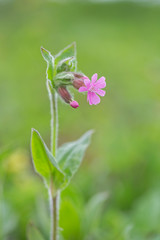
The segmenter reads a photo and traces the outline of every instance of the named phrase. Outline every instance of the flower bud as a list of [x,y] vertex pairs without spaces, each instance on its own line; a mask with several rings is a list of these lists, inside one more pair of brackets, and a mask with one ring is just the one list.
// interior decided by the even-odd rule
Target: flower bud
[[66,87],[62,86],[57,89],[59,90],[57,90],[62,99],[67,103],[70,104],[71,107],[75,108],[79,107],[78,101],[77,103],[75,100],[72,99],[72,98]]
[[65,102],[69,104],[72,100],[72,98],[70,94],[66,88],[67,87],[62,87],[62,86],[58,88],[58,92],[61,97]]
[[83,86],[85,86],[84,83],[84,77],[85,79],[84,75],[83,75],[79,73],[74,73],[74,78],[73,83],[72,83],[75,88],[78,89]]
[[78,108],[79,106],[78,102],[76,101],[72,101],[70,102],[70,106],[72,106],[74,108]]

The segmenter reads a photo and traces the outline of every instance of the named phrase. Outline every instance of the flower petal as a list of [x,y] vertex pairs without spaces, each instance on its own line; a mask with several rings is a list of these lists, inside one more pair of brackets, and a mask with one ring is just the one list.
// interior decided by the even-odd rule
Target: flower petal
[[94,83],[97,81],[98,75],[96,72],[92,77],[91,79],[93,84]]
[[93,104],[96,105],[100,103],[100,98],[96,93],[92,92],[90,92],[89,97],[89,104],[91,102],[90,106],[91,105]]
[[99,89],[95,90],[95,92],[101,96],[105,96],[106,92],[106,91]]
[[105,77],[102,77],[98,80],[97,81],[95,84],[95,88],[105,88],[106,86]]
[[87,88],[85,87],[80,87],[79,90],[79,92],[82,92],[87,91]]
[[84,83],[88,89],[90,86],[90,82],[89,78],[85,78],[84,81]]
[[84,76],[80,78],[82,79],[85,80],[83,79],[88,79],[88,77],[87,76]]

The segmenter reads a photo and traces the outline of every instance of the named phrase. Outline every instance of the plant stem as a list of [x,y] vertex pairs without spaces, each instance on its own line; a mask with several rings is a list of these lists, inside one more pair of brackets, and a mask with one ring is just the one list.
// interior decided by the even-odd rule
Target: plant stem
[[53,223],[54,221],[53,230],[53,240],[58,240],[58,230],[59,214],[59,191],[55,197],[53,197]]
[[[57,146],[58,136],[58,107],[57,98],[57,94],[53,89],[49,89],[49,93],[51,108],[51,151],[53,155],[55,158],[56,159]],[[59,212],[59,192],[56,193],[56,196],[54,191],[52,179],[51,180],[51,184],[50,191],[49,196],[50,194],[50,202],[51,220],[51,240],[58,240],[58,230]]]
[[55,158],[56,159],[57,144],[58,138],[58,108],[57,97],[57,93],[52,90],[51,95],[50,102],[51,100],[51,151],[53,155]]

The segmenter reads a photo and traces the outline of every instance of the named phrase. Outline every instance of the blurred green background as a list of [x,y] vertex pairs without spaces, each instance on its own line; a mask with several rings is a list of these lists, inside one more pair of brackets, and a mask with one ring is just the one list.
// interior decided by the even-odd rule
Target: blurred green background
[[[45,80],[46,64],[42,58],[40,51],[41,45],[55,54],[73,41],[77,42],[78,69],[84,72],[89,77],[96,72],[107,79],[107,93],[98,106],[89,106],[85,96],[73,90],[75,99],[81,104],[77,111],[59,101],[59,144],[76,139],[88,129],[95,129],[92,143],[88,150],[81,168],[74,178],[71,184],[62,194],[60,220],[62,240],[160,240],[160,96],[160,5],[128,2],[109,2],[70,1],[18,0],[0,0],[0,147],[1,151],[0,160],[0,240],[26,240],[26,230],[29,222],[33,222],[41,231],[47,239],[49,235],[49,213],[47,192],[41,180],[33,171],[30,153],[30,134],[32,126],[40,131],[45,141],[49,144],[50,121],[49,104]],[[8,146],[12,146],[12,151],[7,152]]]

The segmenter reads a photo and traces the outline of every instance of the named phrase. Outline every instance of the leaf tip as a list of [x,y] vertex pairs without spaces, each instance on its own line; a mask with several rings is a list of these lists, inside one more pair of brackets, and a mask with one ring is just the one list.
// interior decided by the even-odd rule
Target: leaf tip
[[47,52],[49,52],[44,48],[42,47],[40,48],[41,50],[42,55],[46,53]]
[[41,46],[41,48],[40,48],[42,53],[47,50]]
[[31,131],[31,140],[33,136],[34,138],[35,135],[39,135],[38,131],[36,129],[32,128]]
[[35,132],[36,130],[33,128],[31,128],[31,133]]
[[41,48],[41,53],[45,60],[47,59],[45,58],[49,55],[50,57],[50,52],[44,48],[42,46]]
[[86,133],[91,136],[95,133],[95,130],[93,129],[90,130]]
[[75,48],[76,46],[76,42],[75,40],[72,44],[74,45]]

